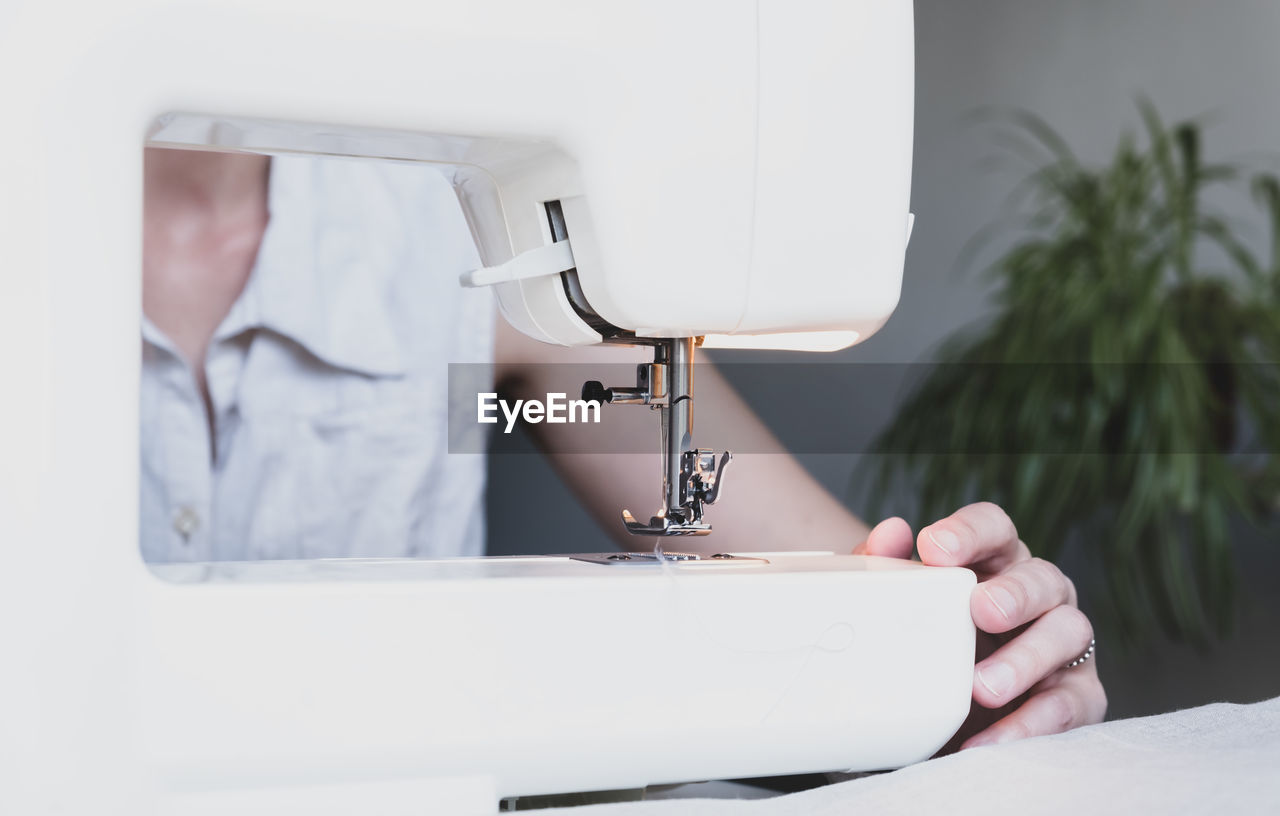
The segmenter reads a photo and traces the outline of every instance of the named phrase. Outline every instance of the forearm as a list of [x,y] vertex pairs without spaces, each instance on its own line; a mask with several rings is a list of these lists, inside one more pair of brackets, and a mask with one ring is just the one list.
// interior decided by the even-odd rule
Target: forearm
[[[664,548],[708,554],[718,552],[825,550],[845,553],[867,537],[868,528],[833,497],[789,453],[735,455],[723,496],[706,514],[713,527],[711,535],[662,539]],[[628,508],[638,517],[646,517],[656,510],[661,498],[658,454],[621,457],[597,454],[560,454],[549,450],[548,455],[556,469],[595,518],[621,548],[635,551],[652,549],[655,539],[626,533],[621,520],[621,509]]]
[[[667,548],[699,552],[805,550],[848,551],[864,539],[869,530],[790,455],[712,364],[703,362],[696,365],[694,444],[736,451],[725,478],[724,494],[706,515],[713,527],[712,535],[663,541]],[[619,516],[625,507],[638,518],[647,518],[660,507],[662,483],[657,414],[637,406],[605,405],[609,420],[602,425],[533,425],[528,428],[553,465],[589,511],[622,548],[634,550],[653,548],[654,539],[627,534]],[[644,360],[644,350],[635,352],[633,361],[621,349],[555,349],[500,333],[500,359],[513,363],[499,371],[506,392],[517,398],[544,398],[548,392],[571,390],[585,369],[576,366],[594,362],[616,369],[617,364]]]

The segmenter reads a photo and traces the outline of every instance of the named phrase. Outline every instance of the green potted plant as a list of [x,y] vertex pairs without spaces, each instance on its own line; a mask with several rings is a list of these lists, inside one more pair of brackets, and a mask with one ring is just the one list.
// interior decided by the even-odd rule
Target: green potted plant
[[1204,190],[1240,179],[1238,168],[1201,160],[1201,129],[1194,121],[1165,126],[1149,103],[1141,106],[1145,140],[1126,135],[1105,167],[1088,167],[1047,124],[1025,113],[1013,117],[1022,146],[1036,149],[1039,162],[1022,187],[1015,239],[988,271],[999,285],[995,316],[946,340],[937,365],[909,391],[902,409],[855,475],[868,489],[870,517],[879,517],[891,496],[915,496],[913,509],[925,523],[970,500],[989,499],[1007,508],[1032,551],[1052,558],[1076,548],[1082,563],[1097,564],[1092,595],[1117,634],[1131,640],[1157,624],[1172,636],[1204,642],[1211,632],[1228,630],[1234,609],[1235,564],[1228,524],[1237,517],[1256,521],[1275,511],[1280,489],[1280,216],[1280,182],[1268,175],[1252,179],[1252,190],[1270,221],[1270,242],[1265,261],[1241,240],[1232,225],[1203,207]]

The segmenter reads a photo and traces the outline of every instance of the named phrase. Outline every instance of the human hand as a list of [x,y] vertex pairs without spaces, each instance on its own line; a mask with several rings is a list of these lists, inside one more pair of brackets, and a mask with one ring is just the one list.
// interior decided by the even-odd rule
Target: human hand
[[855,553],[910,559],[914,545],[925,565],[967,567],[976,573],[979,582],[970,598],[971,613],[978,632],[978,650],[973,683],[974,706],[964,725],[942,752],[1061,732],[1104,719],[1107,700],[1093,659],[1069,669],[1066,665],[1084,654],[1093,640],[1093,627],[1078,607],[1075,586],[1054,564],[1032,556],[1005,512],[996,505],[984,502],[967,506],[948,517],[923,528],[914,542],[910,525],[896,517],[878,523]]

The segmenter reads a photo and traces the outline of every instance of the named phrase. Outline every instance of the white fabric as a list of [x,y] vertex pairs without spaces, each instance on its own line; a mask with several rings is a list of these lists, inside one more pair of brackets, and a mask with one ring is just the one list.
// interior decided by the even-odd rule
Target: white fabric
[[1152,717],[1114,721],[1053,736],[970,750],[896,771],[768,799],[749,801],[694,799],[641,802],[540,811],[567,816],[674,816],[679,813],[706,816],[832,816],[850,814],[965,814],[1022,816],[1045,813],[1131,816],[1135,814],[1280,814],[1280,702],[1280,698],[1251,705],[1218,704]]
[[[448,453],[448,363],[492,363],[493,305],[489,292],[463,290],[458,275],[480,264],[452,187],[437,172],[424,166],[282,156],[273,160],[269,191],[270,219],[249,284],[215,334],[205,366],[215,415],[216,455],[211,459],[208,427],[194,379],[166,337],[144,320],[141,401],[141,542],[144,559],[154,562],[360,556],[453,556],[482,554],[484,455]],[[468,450],[483,450],[483,442],[471,441]]]

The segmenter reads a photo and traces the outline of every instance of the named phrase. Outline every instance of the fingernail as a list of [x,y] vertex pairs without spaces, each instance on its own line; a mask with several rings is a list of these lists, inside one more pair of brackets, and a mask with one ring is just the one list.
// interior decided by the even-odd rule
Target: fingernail
[[1005,619],[1007,621],[1012,621],[1011,612],[1016,608],[1016,602],[1013,596],[1008,590],[997,584],[992,586],[985,586],[982,588],[984,593]]
[[958,540],[954,533],[944,529],[935,531],[931,529],[928,533],[929,537],[934,545],[943,552],[948,555],[952,554],[958,544]]
[[978,679],[989,692],[996,697],[1002,697],[1009,691],[1015,681],[1015,674],[1013,668],[1005,662],[995,662],[982,667],[977,670]]

